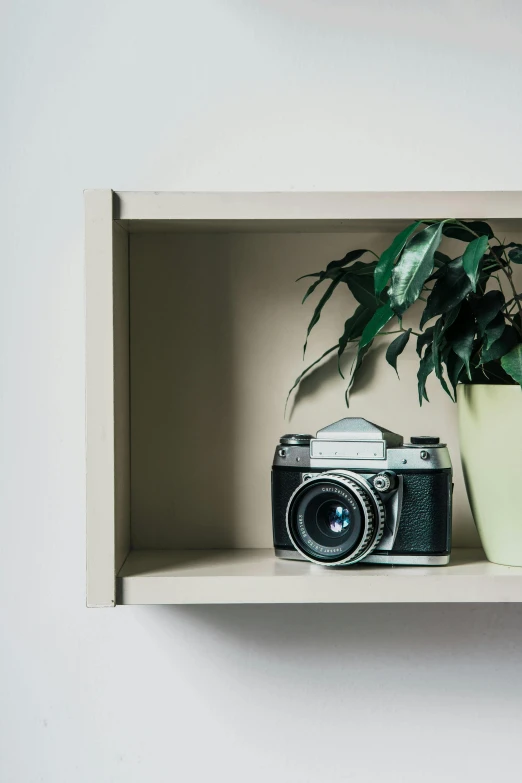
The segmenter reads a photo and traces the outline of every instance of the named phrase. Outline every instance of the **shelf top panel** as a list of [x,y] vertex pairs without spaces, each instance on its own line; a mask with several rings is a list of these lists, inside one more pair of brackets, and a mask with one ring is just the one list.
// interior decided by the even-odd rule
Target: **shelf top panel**
[[344,569],[333,569],[302,562],[276,559],[272,549],[236,549],[232,550],[135,550],[131,552],[120,572],[118,580],[119,604],[216,604],[271,603],[439,603],[470,602],[522,602],[522,569],[488,563],[481,549],[455,549],[449,565],[437,567],[397,567],[360,565]]
[[511,229],[516,228],[510,221],[516,221],[522,226],[522,191],[354,192],[159,192],[114,191],[113,215],[129,232],[156,231],[339,231],[396,231],[407,222],[416,219],[451,217],[508,221]]

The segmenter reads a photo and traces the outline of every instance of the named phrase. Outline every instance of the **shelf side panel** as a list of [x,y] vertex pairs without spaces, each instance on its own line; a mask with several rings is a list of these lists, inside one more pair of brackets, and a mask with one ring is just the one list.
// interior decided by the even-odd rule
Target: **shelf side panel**
[[130,325],[129,302],[129,233],[113,222],[112,230],[113,252],[113,326],[114,358],[114,436],[115,458],[114,472],[115,496],[115,552],[114,575],[118,572],[129,552],[130,546],[130,390],[129,386],[130,370],[130,356],[129,337]]
[[87,606],[108,607],[116,605],[115,576],[129,550],[129,487],[130,483],[129,450],[128,328],[128,234],[114,223],[112,213],[113,195],[111,190],[85,192],[86,224],[85,248],[86,252],[86,448],[87,470]]

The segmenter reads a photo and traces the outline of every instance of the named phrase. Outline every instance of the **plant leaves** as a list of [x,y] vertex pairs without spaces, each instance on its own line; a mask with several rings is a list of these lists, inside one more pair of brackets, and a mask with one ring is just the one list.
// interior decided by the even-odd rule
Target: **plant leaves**
[[498,260],[502,259],[502,256],[505,249],[505,245],[499,244],[501,245],[495,245],[491,246],[490,251],[491,255],[494,259]]
[[373,276],[377,264],[377,260],[367,261],[368,262],[357,261],[348,267],[345,271],[345,278],[347,275],[368,276]]
[[458,305],[472,290],[472,284],[463,267],[463,261],[462,257],[458,257],[450,262],[444,269],[440,278],[436,282],[428,298],[425,309],[422,315],[420,323],[421,328],[434,316],[445,313]]
[[433,335],[432,350],[433,364],[436,376],[444,390],[453,401],[454,400],[445,380],[443,372],[442,359],[448,353],[449,349],[446,345],[444,334],[445,325],[443,318],[440,318],[435,326]]
[[516,244],[514,248],[508,252],[508,256],[511,262],[517,264],[522,264],[522,245]]
[[434,264],[438,267],[442,267],[451,261],[450,257],[441,252],[438,249],[434,254]]
[[395,370],[399,378],[397,367],[397,361],[398,357],[404,350],[409,340],[412,330],[410,327],[408,330],[402,333],[389,344],[386,353],[386,360]]
[[456,388],[459,381],[462,370],[465,368],[465,363],[463,359],[451,350],[450,350],[445,360],[448,378],[453,389],[454,397],[456,394]]
[[498,360],[487,363],[483,365],[479,365],[472,369],[472,374],[471,383],[490,384],[502,384],[506,385],[513,384],[512,378],[506,373]]
[[[364,254],[371,251],[362,248],[357,250],[349,251],[342,259],[333,261],[328,264],[324,271],[307,274],[297,278],[296,282],[309,277],[316,277],[318,278],[308,289],[302,301],[303,304],[321,282],[327,278],[336,279],[338,271],[360,258]],[[371,266],[361,262],[359,266]]]
[[498,290],[493,290],[488,292],[479,298],[471,298],[470,303],[477,322],[479,336],[483,335],[487,326],[501,310],[506,302],[503,293]]
[[416,348],[418,356],[422,356],[422,351],[425,346],[433,341],[433,335],[435,327],[431,326],[418,336]]
[[346,269],[338,270],[335,269],[324,272],[324,276],[321,280],[328,279],[335,279],[341,272],[343,275],[343,282],[346,282],[347,276],[351,275],[364,276],[371,276],[372,278],[377,261],[365,262],[356,261],[351,266]]
[[[469,304],[465,300],[460,307],[458,314],[454,321],[448,329],[446,333],[446,339],[454,354],[459,357],[465,366],[469,378],[471,379],[470,359],[473,348],[476,328],[475,318]],[[453,386],[457,385],[450,379]]]
[[480,261],[482,260],[488,246],[488,238],[485,236],[480,236],[469,243],[462,257],[463,268],[471,282],[473,291],[475,292]]
[[307,373],[323,359],[329,354],[338,348],[338,343],[327,350],[316,360],[311,364],[299,375],[291,388],[288,393],[285,405],[285,416],[286,414],[286,410],[290,396],[294,389],[299,385],[301,381]]
[[388,292],[391,305],[394,311],[400,315],[417,299],[425,282],[432,272],[434,265],[434,253],[441,241],[443,222],[429,226],[418,233],[408,243],[403,251],[400,259],[393,269],[391,286]]
[[488,348],[482,350],[480,363],[483,364],[500,358],[510,352],[513,347],[519,342],[519,338],[515,329],[511,326],[506,326],[500,338],[499,338]]
[[[302,304],[304,304],[307,299],[314,291],[325,278],[319,276],[319,279],[317,280],[309,287],[302,300]],[[313,275],[307,275],[307,277],[312,276],[316,276],[315,274]],[[298,280],[302,279],[304,278],[298,278],[300,279]]]
[[364,329],[360,340],[359,347],[361,349],[371,342],[377,334],[395,315],[389,303],[386,303],[374,312],[370,320]]
[[326,272],[339,268],[344,267],[360,258],[364,253],[371,252],[366,249],[360,249],[356,250],[350,251],[340,260],[335,260],[329,263],[326,268]]
[[374,275],[375,283],[375,290],[376,294],[380,294],[386,286],[392,271],[395,261],[402,251],[408,240],[422,222],[419,221],[411,224],[396,236],[391,244],[381,255],[376,267]]
[[356,374],[360,368],[362,364],[364,358],[367,353],[371,347],[374,341],[372,341],[364,346],[359,345],[356,357],[353,362],[352,367],[349,383],[345,391],[345,402],[347,407],[349,407],[349,396],[355,380]]
[[343,280],[348,286],[355,299],[361,304],[370,309],[375,310],[378,306],[382,304],[382,299],[376,296],[374,289],[374,283],[372,278],[364,275],[352,275],[350,271],[344,275]]
[[365,327],[369,321],[374,311],[367,308],[360,304],[353,315],[346,320],[343,334],[340,339],[338,345],[338,373],[344,378],[340,365],[340,359],[346,348],[348,342],[353,341],[360,337]]
[[460,240],[465,242],[469,242],[473,239],[475,234],[480,236],[484,235],[490,239],[495,235],[488,223],[484,221],[458,221],[463,225],[457,225],[447,222],[443,229],[443,233],[446,237]]
[[316,307],[313,315],[308,327],[305,343],[303,349],[303,358],[305,355],[309,336],[312,330],[319,320],[320,318],[321,312],[324,306],[331,297],[335,289],[343,279],[343,272],[340,272],[338,277],[335,278],[330,284]]
[[417,374],[418,384],[419,403],[421,407],[423,399],[429,402],[426,392],[426,380],[433,370],[434,366],[432,350],[432,346],[429,346],[420,362],[419,369]]
[[519,343],[501,358],[501,366],[516,382],[522,386],[522,344]]
[[501,337],[506,326],[505,318],[502,312],[499,312],[491,321],[487,326],[485,330],[485,337],[486,349],[489,349],[495,341]]
[[325,270],[300,276],[296,281],[297,282],[308,277],[319,277],[323,280],[326,276],[326,273],[333,270],[344,267],[348,264],[360,258],[364,253],[371,252],[366,249],[359,249],[357,250],[349,251],[342,259],[333,261],[328,264]]

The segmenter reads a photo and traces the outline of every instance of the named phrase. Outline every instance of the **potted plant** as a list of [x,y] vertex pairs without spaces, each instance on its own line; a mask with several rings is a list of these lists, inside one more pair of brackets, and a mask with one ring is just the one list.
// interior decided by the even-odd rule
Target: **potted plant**
[[[418,381],[419,404],[427,401],[426,380],[433,373],[451,399],[458,402],[461,455],[470,505],[488,559],[502,564],[522,566],[522,507],[518,486],[522,475],[522,294],[517,293],[513,279],[513,267],[522,263],[522,244],[499,240],[485,221],[444,220],[414,222],[398,234],[390,245],[380,256],[367,249],[350,250],[343,258],[331,262],[321,271],[303,276],[314,279],[305,294],[303,303],[321,286],[325,287],[308,326],[304,350],[305,354],[309,336],[335,289],[342,284],[347,285],[357,304],[347,319],[340,339],[301,373],[290,391],[289,396],[307,374],[329,354],[337,352],[339,373],[343,376],[340,360],[349,345],[354,347],[355,355],[346,384],[346,402],[362,362],[374,341],[385,335],[394,335],[386,350],[386,360],[397,372],[397,360],[411,339],[415,339],[419,358]],[[412,304],[422,302],[418,327],[405,326],[403,321]],[[460,240],[461,253],[452,258],[440,250],[443,240]]]

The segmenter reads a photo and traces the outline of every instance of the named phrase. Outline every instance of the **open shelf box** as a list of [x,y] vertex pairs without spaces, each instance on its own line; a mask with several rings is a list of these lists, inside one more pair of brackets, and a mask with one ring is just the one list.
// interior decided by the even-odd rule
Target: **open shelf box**
[[[357,246],[382,251],[396,232],[415,218],[491,219],[497,231],[517,237],[522,231],[522,192],[422,193],[151,193],[86,191],[87,380],[87,602],[89,606],[153,603],[292,603],[522,601],[522,570],[486,563],[473,530],[460,471],[454,405],[435,388],[430,392],[431,408],[419,410],[416,396],[414,351],[402,359],[400,384],[388,368],[369,365],[361,392],[355,395],[349,413],[373,420],[407,436],[430,429],[448,442],[455,466],[455,549],[450,566],[434,568],[356,566],[345,570],[326,569],[306,563],[276,560],[271,549],[270,467],[278,437],[286,431],[313,431],[346,415],[342,381],[331,366],[321,368],[303,386],[289,422],[283,415],[286,393],[301,370],[302,341],[312,310],[301,307],[302,290],[293,281]],[[346,292],[336,296],[320,321],[310,347],[310,362],[336,341],[346,315]]]

